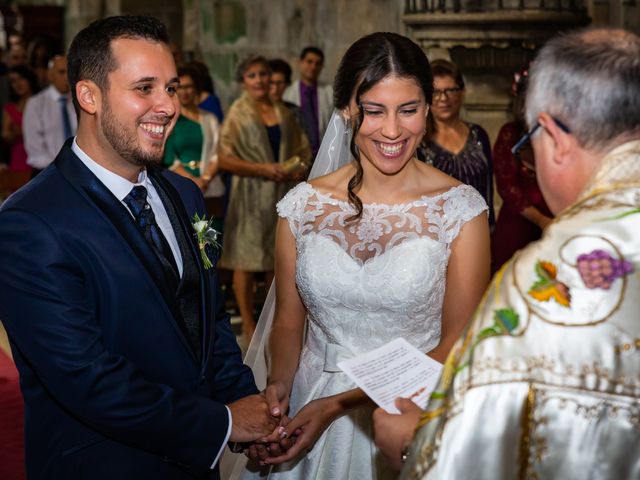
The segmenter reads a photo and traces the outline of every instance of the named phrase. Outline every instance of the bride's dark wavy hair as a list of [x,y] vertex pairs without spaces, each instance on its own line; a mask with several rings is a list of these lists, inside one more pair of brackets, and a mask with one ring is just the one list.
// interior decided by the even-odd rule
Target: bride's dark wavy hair
[[360,101],[361,96],[385,78],[391,75],[401,78],[413,78],[422,89],[427,104],[431,105],[433,92],[433,78],[428,60],[422,49],[407,37],[388,32],[378,32],[362,37],[351,45],[341,60],[334,82],[334,107],[341,111],[345,109],[353,97],[358,108],[358,114],[350,119],[353,132],[350,145],[351,152],[356,162],[357,171],[348,183],[348,200],[357,212],[346,220],[350,222],[360,220],[364,207],[357,193],[362,183],[363,175],[360,153],[355,141],[358,132],[363,122],[364,114]]

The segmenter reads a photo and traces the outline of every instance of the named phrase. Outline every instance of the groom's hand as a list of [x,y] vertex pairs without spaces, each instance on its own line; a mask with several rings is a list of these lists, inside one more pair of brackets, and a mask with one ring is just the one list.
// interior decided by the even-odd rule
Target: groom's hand
[[269,410],[269,404],[263,395],[254,394],[240,399],[228,405],[232,416],[232,430],[229,440],[236,442],[252,442],[273,432],[279,422],[279,417],[273,416]]

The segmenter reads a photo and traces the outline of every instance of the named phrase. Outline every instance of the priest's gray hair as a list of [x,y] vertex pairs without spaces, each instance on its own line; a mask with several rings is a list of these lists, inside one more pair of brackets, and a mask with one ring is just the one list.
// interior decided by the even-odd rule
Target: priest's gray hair
[[531,126],[535,124],[540,113],[545,112],[567,125],[582,147],[588,149],[604,149],[623,134],[640,134],[640,37],[625,30],[601,28],[576,31],[560,35],[550,40],[540,51],[533,63],[530,72],[525,112],[527,123]]

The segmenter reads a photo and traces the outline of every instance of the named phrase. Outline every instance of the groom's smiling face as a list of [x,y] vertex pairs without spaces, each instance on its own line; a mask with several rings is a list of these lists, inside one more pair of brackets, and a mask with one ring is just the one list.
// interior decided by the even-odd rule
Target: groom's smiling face
[[108,76],[108,84],[102,95],[99,117],[100,131],[105,147],[130,164],[141,166],[160,163],[163,157],[164,145],[176,122],[180,109],[177,93],[178,80],[174,61],[169,47],[163,43],[140,39],[119,38],[111,43],[111,51],[117,67]]

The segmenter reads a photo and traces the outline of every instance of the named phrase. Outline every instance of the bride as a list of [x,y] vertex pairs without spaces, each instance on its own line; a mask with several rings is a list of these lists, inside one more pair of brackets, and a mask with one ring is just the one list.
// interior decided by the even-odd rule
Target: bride
[[279,220],[276,237],[275,311],[267,343],[268,358],[267,397],[274,412],[288,413],[268,446],[253,445],[247,454],[261,461],[261,473],[245,471],[245,478],[264,475],[277,479],[368,479],[396,478],[379,457],[373,441],[371,423],[372,403],[337,366],[338,362],[402,337],[441,363],[478,304],[489,278],[489,236],[485,202],[476,191],[416,159],[415,151],[424,134],[433,88],[429,62],[421,49],[409,39],[393,33],[373,33],[355,42],[343,57],[334,83],[334,116],[313,170],[337,170],[296,186],[278,205]]

